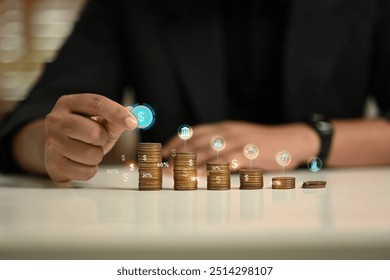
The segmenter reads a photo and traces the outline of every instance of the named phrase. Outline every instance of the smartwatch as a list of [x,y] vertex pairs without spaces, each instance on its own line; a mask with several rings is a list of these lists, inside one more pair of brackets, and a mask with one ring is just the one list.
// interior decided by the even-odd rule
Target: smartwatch
[[315,113],[311,116],[311,117],[308,123],[312,128],[316,131],[320,138],[320,151],[318,156],[322,161],[324,163],[326,162],[330,149],[332,141],[333,135],[334,129],[333,131],[333,126],[328,118],[326,118],[323,114]]

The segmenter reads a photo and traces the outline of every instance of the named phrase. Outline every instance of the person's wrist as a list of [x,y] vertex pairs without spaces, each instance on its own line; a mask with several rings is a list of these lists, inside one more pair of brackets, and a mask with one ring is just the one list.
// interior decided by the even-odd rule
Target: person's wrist
[[330,120],[326,116],[322,114],[314,113],[308,121],[307,123],[317,134],[320,140],[320,148],[318,153],[316,156],[320,158],[323,162],[324,163],[326,162],[329,154],[332,142],[333,136],[333,125]]
[[45,143],[44,120],[40,119],[27,124],[21,128],[18,132],[16,132],[13,138],[12,148],[12,152],[14,156],[15,161],[21,169],[30,173],[46,174],[44,163],[44,147]]
[[304,123],[301,123],[296,125],[295,141],[297,149],[297,160],[299,165],[305,164],[309,158],[313,156],[317,156],[321,148],[321,140],[319,136],[313,128],[308,125]]

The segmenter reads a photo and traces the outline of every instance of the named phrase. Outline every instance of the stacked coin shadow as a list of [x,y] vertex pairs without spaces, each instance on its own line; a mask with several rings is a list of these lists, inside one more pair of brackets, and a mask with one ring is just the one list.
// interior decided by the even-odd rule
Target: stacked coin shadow
[[294,189],[295,187],[295,182],[296,178],[294,177],[273,177],[272,180],[272,189]]
[[139,171],[139,190],[162,190],[162,169],[161,165],[162,159],[162,147],[161,143],[138,143],[137,150],[138,161]]
[[240,189],[262,189],[263,187],[263,174],[261,169],[242,169],[239,171],[240,183]]
[[197,176],[197,154],[194,152],[176,152],[173,161],[174,165],[173,169],[174,173],[174,190],[196,190],[198,181]]
[[227,190],[231,188],[230,173],[230,164],[228,163],[207,163],[206,167],[207,175],[207,189],[210,190]]

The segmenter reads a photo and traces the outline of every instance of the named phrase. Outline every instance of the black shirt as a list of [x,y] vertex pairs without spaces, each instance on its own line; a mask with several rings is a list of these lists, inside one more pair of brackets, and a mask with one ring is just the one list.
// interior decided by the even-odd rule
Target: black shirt
[[279,123],[284,121],[282,97],[283,93],[282,78],[283,51],[288,5],[288,1],[262,0],[264,1],[246,0],[239,2],[234,1],[227,1],[224,9],[227,63],[228,113],[229,119],[272,124]]
[[[129,85],[134,88],[138,102],[146,102],[154,107],[157,115],[155,127],[143,134],[142,141],[165,142],[176,133],[178,127],[184,123],[194,125],[244,117],[249,121],[260,123],[277,123],[279,118],[287,122],[297,122],[305,120],[314,112],[323,114],[332,119],[361,118],[367,95],[372,94],[377,100],[382,115],[390,115],[390,0],[361,0],[358,5],[353,1],[289,1],[291,8],[283,6],[282,0],[234,0],[234,6],[224,11],[226,21],[222,22],[219,4],[229,0],[180,0],[160,1],[130,0],[90,0],[87,4],[72,34],[58,54],[54,62],[47,65],[38,82],[28,96],[4,122],[0,129],[0,172],[15,171],[10,150],[12,135],[21,126],[38,118],[43,118],[49,113],[60,96],[64,94],[91,92],[103,94],[113,100],[119,101],[124,87]],[[166,2],[173,3],[168,9],[159,9]],[[239,17],[238,9],[248,13]],[[230,83],[227,91],[226,79],[228,75]],[[179,2],[182,9],[174,10]],[[239,35],[243,40],[234,39]]]

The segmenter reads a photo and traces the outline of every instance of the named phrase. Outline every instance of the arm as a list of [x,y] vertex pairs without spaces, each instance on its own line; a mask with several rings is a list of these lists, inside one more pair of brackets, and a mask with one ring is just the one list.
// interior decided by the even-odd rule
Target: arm
[[381,118],[370,120],[363,119],[355,120],[336,120],[332,122],[334,127],[334,135],[327,163],[328,166],[365,166],[390,164],[390,121]]
[[103,96],[92,94],[79,94],[75,95],[68,95],[61,97],[45,120],[37,120],[25,126],[15,135],[12,149],[15,159],[21,168],[31,173],[48,174],[53,180],[61,182],[72,180],[86,180],[92,178],[97,171],[97,167],[104,157],[113,147],[125,129],[135,129],[137,125],[137,120],[125,107]]
[[[120,7],[105,0],[97,0],[88,2],[79,20],[76,24],[73,32],[62,48],[53,62],[46,65],[44,72],[24,102],[21,102],[4,123],[0,130],[0,171],[13,172],[17,171],[14,160],[24,169],[36,173],[41,173],[45,172],[42,161],[37,155],[42,155],[42,138],[45,134],[45,128],[42,124],[45,118],[51,111],[61,96],[74,93],[89,92],[102,93],[111,100],[119,101],[122,95],[123,83],[123,56],[121,49],[119,22],[120,18],[119,13]],[[29,162],[32,158],[40,161]],[[27,157],[31,153],[33,157]],[[13,155],[10,150],[15,151]]]
[[[206,161],[216,161],[216,154],[210,147],[209,142],[212,136],[217,135],[224,137],[227,143],[226,149],[220,153],[220,160],[225,161],[238,160],[241,168],[250,164],[243,154],[243,147],[250,143],[257,145],[260,150],[260,155],[252,164],[267,170],[281,170],[275,160],[275,154],[282,149],[291,153],[292,161],[288,168],[295,168],[302,164],[306,164],[309,157],[318,155],[320,148],[320,140],[315,131],[308,125],[300,123],[276,126],[267,126],[242,122],[235,122],[226,122],[194,127],[194,135],[187,143],[187,150],[198,151],[198,165],[205,165]],[[336,120],[332,122],[334,126],[334,135],[329,156],[326,165],[331,166],[362,166],[390,164],[390,123],[385,119],[362,120]],[[182,149],[183,141],[176,136],[164,147],[164,156],[169,157],[172,149]]]
[[26,125],[17,132],[12,143],[12,150],[15,160],[20,167],[24,170],[30,173],[39,174],[47,174],[46,171],[44,157],[45,131],[45,125],[44,120],[40,119]]

